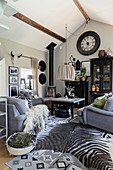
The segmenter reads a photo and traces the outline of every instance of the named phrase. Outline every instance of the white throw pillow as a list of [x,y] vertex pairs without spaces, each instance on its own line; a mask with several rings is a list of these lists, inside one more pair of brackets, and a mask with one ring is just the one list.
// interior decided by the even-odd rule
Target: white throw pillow
[[109,111],[113,111],[113,97],[109,97],[106,102],[103,109]]

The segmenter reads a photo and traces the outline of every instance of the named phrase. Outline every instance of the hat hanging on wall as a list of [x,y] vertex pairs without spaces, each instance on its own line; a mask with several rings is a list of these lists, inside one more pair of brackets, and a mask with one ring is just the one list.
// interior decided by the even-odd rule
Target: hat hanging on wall
[[40,71],[44,72],[46,69],[46,64],[42,59],[39,63],[39,67],[38,67]]

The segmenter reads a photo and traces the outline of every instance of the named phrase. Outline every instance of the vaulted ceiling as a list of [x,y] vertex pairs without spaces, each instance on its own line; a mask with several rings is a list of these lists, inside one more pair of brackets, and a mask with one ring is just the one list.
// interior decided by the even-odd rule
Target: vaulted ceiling
[[[73,0],[19,0],[15,2],[12,0],[7,0],[7,1],[19,10],[17,11],[34,21],[50,30],[59,35],[65,38],[65,25],[67,24],[68,28],[72,33],[76,31],[85,21],[85,19],[75,4]],[[7,32],[0,33],[0,37],[3,38],[17,42],[42,51],[45,51],[46,46],[52,41],[56,43],[57,45],[61,44],[61,41],[54,38],[29,25],[14,17],[15,16],[8,17],[4,15],[0,15],[0,23],[5,25],[9,27],[10,28]],[[113,25],[113,0],[79,0],[80,3],[90,18],[94,20]]]

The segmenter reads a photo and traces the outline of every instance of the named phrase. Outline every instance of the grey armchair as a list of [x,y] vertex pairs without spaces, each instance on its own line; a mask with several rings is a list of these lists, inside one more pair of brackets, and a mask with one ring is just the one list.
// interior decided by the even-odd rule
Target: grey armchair
[[[91,105],[85,107],[78,110],[77,113],[78,114],[79,122],[83,124],[86,124],[99,128],[109,132],[113,133],[113,111],[111,110],[103,110],[108,108],[106,107],[103,108],[105,109],[100,109],[95,107],[94,108],[92,103]],[[112,100],[110,99],[108,99],[107,103],[109,103],[109,100]],[[107,105],[106,103],[105,105]]]
[[[23,131],[24,126],[24,122],[26,118],[26,114],[24,113],[26,113],[28,109],[26,105],[24,100],[16,98],[8,97],[4,97],[7,98],[7,104],[8,120],[8,136],[14,133],[14,132],[18,132]],[[41,98],[37,98],[39,99],[34,99],[33,104],[34,105],[39,104],[43,104],[43,99]],[[4,127],[5,121],[4,117],[1,117],[0,120],[0,125],[3,125]],[[0,110],[3,111],[5,110],[5,106],[4,103],[0,103]]]

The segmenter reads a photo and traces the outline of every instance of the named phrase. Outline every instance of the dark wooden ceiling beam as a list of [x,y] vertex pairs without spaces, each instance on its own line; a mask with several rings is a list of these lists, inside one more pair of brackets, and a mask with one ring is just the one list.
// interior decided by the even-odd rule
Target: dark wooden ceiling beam
[[32,26],[41,31],[59,40],[63,42],[66,42],[66,39],[57,34],[46,28],[34,21],[29,18],[18,12],[19,13],[14,14],[13,16],[18,19],[30,25],[31,26]]
[[90,18],[86,12],[81,5],[78,0],[73,0],[75,4],[78,8],[84,17],[85,17],[86,21],[89,21],[90,19]]

